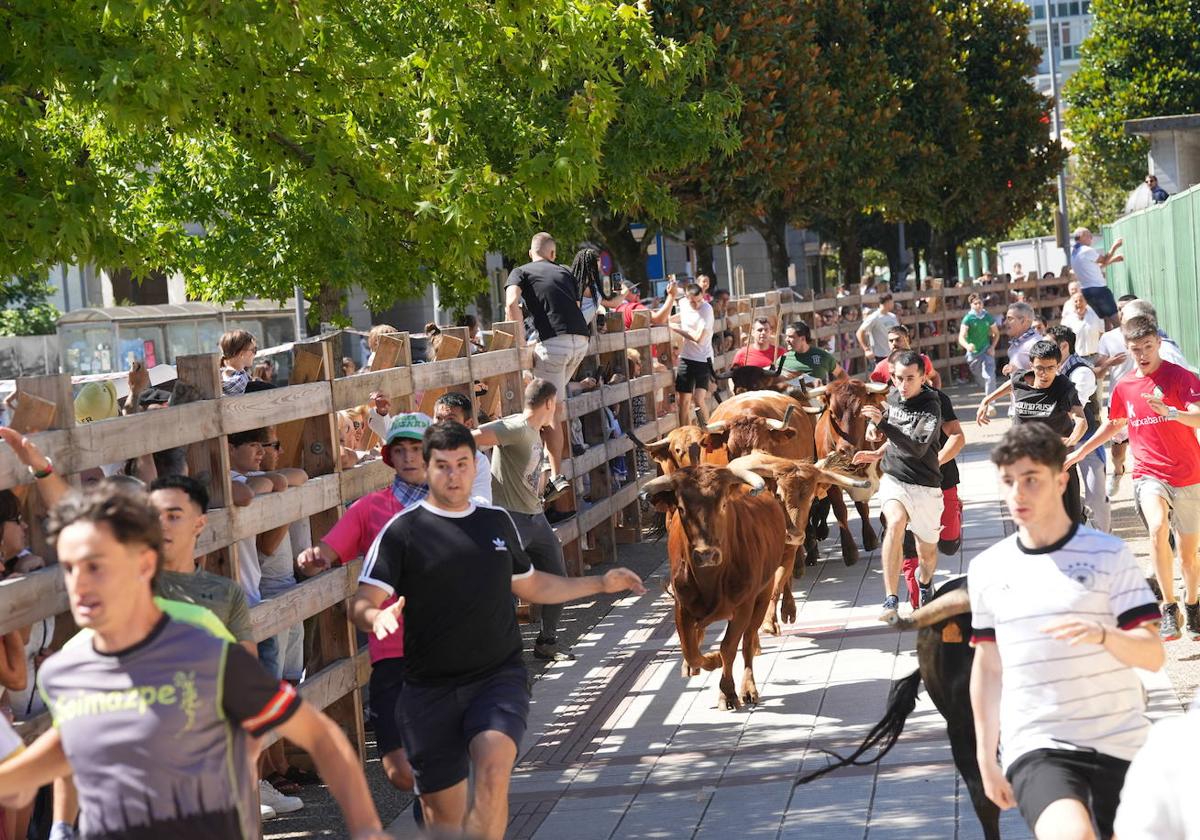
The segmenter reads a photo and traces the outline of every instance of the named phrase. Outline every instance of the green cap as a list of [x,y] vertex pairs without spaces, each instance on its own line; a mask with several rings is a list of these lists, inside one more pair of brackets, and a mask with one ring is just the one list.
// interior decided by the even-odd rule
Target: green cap
[[423,440],[425,430],[434,423],[433,419],[426,414],[419,412],[397,414],[392,418],[387,430],[385,445],[390,445],[399,439]]

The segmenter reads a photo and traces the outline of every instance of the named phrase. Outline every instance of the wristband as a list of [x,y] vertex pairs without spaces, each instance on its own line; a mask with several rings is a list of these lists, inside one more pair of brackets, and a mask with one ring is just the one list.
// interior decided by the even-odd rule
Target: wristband
[[31,466],[28,468],[32,476],[36,479],[43,479],[48,477],[54,473],[53,463],[48,459],[46,459],[46,466],[41,470],[36,470]]

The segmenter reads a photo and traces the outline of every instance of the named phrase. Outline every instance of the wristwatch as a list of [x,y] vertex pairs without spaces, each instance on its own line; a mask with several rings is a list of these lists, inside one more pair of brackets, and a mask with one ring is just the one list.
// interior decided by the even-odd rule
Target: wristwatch
[[1172,406],[1168,407],[1167,416],[1166,414],[1167,419],[1173,420],[1177,418],[1179,414],[1179,408]]

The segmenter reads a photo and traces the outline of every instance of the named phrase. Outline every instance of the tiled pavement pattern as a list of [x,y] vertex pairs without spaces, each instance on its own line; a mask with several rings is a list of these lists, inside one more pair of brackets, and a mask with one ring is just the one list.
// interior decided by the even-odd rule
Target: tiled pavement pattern
[[[833,537],[824,545],[825,560],[794,583],[800,616],[781,638],[763,637],[763,651],[754,664],[762,699],[758,706],[728,713],[715,710],[717,672],[682,679],[669,595],[664,594],[661,568],[644,597],[624,599],[574,647],[578,660],[549,668],[535,685],[530,727],[512,782],[510,840],[607,840],[611,838],[880,838],[981,838],[967,791],[955,774],[941,718],[923,692],[901,739],[881,765],[840,770],[804,787],[791,786],[798,773],[824,765],[823,749],[842,751],[855,745],[882,714],[890,682],[916,669],[913,634],[899,634],[876,622],[882,592],[877,551],[850,569],[843,565]],[[965,528],[962,555],[940,560],[939,581],[964,572],[969,558],[1012,529],[1003,515],[987,450],[1008,424],[997,420],[984,430],[966,422],[970,444],[961,457]],[[1181,704],[1166,674],[1144,675],[1154,717],[1177,712]],[[1031,837],[1016,811],[1003,815],[1004,838]],[[416,837],[409,814],[402,815],[391,828],[397,837]],[[715,645],[724,624],[711,628],[707,642]]]

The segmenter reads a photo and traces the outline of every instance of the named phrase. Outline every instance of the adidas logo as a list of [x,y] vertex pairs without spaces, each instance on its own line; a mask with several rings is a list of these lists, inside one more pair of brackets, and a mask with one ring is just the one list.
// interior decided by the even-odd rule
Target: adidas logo
[[492,540],[494,546],[496,551],[507,551],[507,546],[505,540],[501,538],[497,537]]

